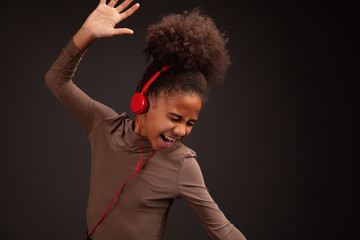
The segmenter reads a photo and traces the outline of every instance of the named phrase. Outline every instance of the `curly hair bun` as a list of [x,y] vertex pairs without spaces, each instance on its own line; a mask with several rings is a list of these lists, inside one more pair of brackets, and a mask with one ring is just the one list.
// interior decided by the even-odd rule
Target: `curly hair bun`
[[161,65],[174,65],[179,69],[187,71],[194,71],[201,72],[208,83],[213,82],[219,82],[223,80],[226,72],[230,64],[230,60],[228,52],[225,46],[228,40],[225,38],[223,33],[220,33],[212,19],[204,14],[197,8],[191,11],[184,11],[183,14],[171,14],[162,18],[160,22],[149,26],[147,31],[146,40],[146,47],[144,51],[148,59],[152,59],[154,63]]

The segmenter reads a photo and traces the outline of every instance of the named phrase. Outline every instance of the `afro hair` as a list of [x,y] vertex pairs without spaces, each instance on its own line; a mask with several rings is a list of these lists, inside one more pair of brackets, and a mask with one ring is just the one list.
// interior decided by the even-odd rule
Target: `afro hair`
[[148,61],[152,61],[144,75],[143,80],[139,82],[137,91],[140,91],[150,77],[162,67],[168,65],[174,65],[174,69],[170,69],[161,74],[159,78],[149,87],[148,94],[157,94],[160,90],[181,91],[186,92],[188,91],[200,94],[203,100],[206,99],[208,83],[217,83],[222,81],[230,64],[230,58],[227,50],[225,46],[228,40],[217,28],[213,20],[202,12],[198,7],[191,11],[185,11],[181,14],[171,14],[162,18],[157,24],[150,25],[147,30],[146,39],[146,46],[144,50]]

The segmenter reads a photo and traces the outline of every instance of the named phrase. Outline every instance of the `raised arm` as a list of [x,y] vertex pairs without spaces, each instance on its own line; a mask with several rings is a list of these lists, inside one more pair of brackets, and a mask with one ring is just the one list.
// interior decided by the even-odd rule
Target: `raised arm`
[[88,96],[73,83],[72,79],[79,63],[86,50],[95,39],[125,34],[133,34],[132,30],[125,28],[114,28],[120,21],[132,15],[138,8],[140,4],[135,4],[127,10],[123,12],[133,0],[127,0],[115,8],[117,1],[113,0],[106,4],[106,0],[101,0],[97,8],[91,13],[77,33],[72,38],[48,71],[45,77],[47,86],[64,106],[73,114],[83,127],[88,134],[93,128],[104,119],[114,116],[116,113],[111,109],[93,100]]

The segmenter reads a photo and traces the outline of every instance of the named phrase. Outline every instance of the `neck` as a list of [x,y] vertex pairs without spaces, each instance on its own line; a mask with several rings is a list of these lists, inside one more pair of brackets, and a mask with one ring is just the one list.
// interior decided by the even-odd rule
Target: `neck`
[[143,129],[142,130],[143,123],[142,125],[143,120],[143,116],[141,115],[136,115],[135,118],[134,125],[133,127],[134,131],[137,135],[144,136]]

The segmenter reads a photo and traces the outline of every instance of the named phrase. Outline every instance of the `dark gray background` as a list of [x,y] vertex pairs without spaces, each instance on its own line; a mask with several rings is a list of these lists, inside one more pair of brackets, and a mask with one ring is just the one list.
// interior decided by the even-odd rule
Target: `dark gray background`
[[[345,1],[334,3],[260,1],[167,1],[142,1],[139,11],[120,25],[134,29],[136,35],[97,40],[90,48],[76,73],[75,82],[92,97],[112,107],[119,112],[130,111],[129,104],[132,93],[147,64],[142,52],[146,27],[155,22],[163,15],[202,5],[206,12],[213,17],[220,30],[227,32],[232,63],[225,82],[211,89],[208,104],[204,107],[197,125],[185,143],[197,152],[206,183],[213,197],[230,221],[241,230],[248,239],[349,239],[354,227],[354,146],[350,112],[357,110],[349,104],[355,100],[351,71],[355,65],[353,36],[356,6]],[[97,0],[64,0],[53,2],[7,1],[1,4],[1,159],[0,164],[1,218],[0,239],[81,239],[86,230],[85,216],[88,193],[90,166],[90,147],[86,135],[74,118],[63,108],[46,88],[44,82],[45,73],[70,38],[79,28],[88,15],[98,4]],[[178,199],[170,212],[163,239],[207,239],[206,233],[187,205]]]

